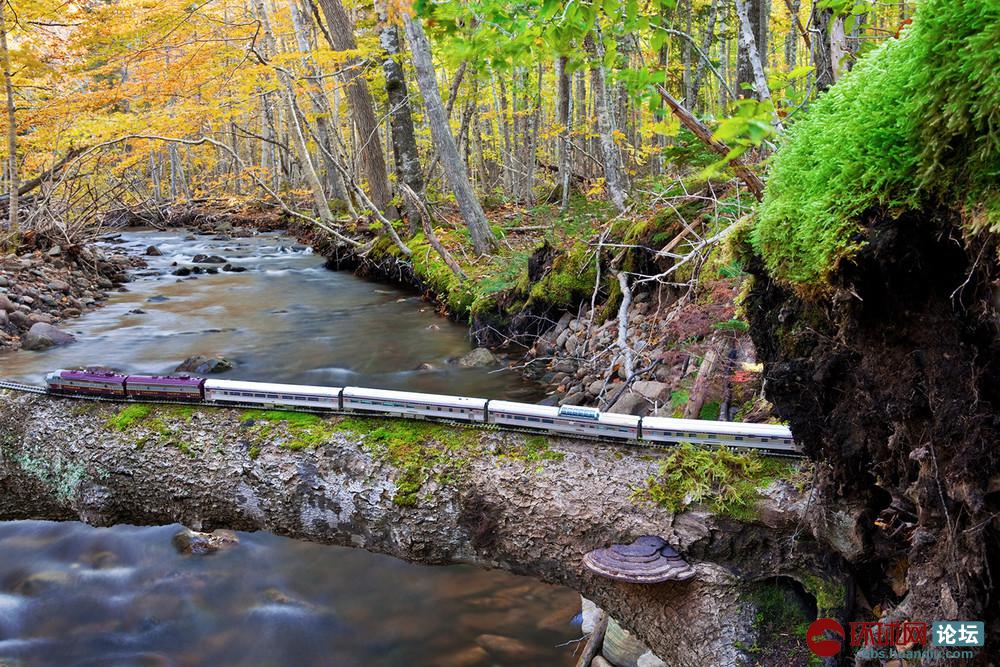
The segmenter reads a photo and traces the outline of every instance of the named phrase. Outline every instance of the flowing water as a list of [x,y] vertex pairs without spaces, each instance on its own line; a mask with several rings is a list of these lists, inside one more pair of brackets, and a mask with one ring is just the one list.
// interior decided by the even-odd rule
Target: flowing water
[[[169,543],[178,526],[91,528],[81,523],[0,522],[0,665],[401,665],[573,665],[572,648],[556,646],[580,634],[571,622],[580,600],[574,592],[501,572],[461,567],[424,567],[362,551],[299,542],[265,534],[242,534],[236,548],[208,556],[180,556]],[[78,336],[77,343],[41,353],[17,352],[0,356],[0,375],[39,382],[48,369],[102,364],[130,372],[171,372],[183,359],[196,354],[224,356],[238,365],[219,377],[333,385],[349,384],[533,401],[542,394],[513,371],[462,368],[450,362],[470,350],[466,328],[441,317],[412,293],[323,269],[323,259],[277,233],[230,241],[158,232],[128,232],[117,245],[137,254],[153,244],[163,253],[103,307],[63,326]],[[199,254],[218,255],[247,272],[179,277],[170,274]]]
[[[61,326],[78,336],[78,343],[40,353],[22,351],[0,356],[2,375],[40,382],[50,368],[100,365],[132,372],[169,372],[192,355],[223,356],[237,365],[220,377],[337,386],[352,385],[533,401],[541,397],[539,390],[511,370],[464,368],[448,362],[470,351],[467,328],[436,314],[433,307],[418,296],[395,287],[362,280],[348,273],[325,270],[324,259],[288,238],[273,233],[225,241],[202,235],[193,240],[167,232],[133,232],[124,234],[116,247],[140,255],[148,245],[155,245],[164,255],[146,258],[149,264],[123,292],[112,293],[107,305]],[[179,277],[170,274],[178,268],[191,266],[194,255],[216,255],[247,272]],[[223,264],[200,264],[219,269]]]

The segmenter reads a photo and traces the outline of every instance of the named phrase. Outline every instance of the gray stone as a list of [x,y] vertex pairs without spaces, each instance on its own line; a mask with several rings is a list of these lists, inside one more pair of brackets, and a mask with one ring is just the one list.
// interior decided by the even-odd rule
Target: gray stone
[[497,359],[490,350],[480,347],[471,351],[458,360],[458,365],[464,367],[483,367],[497,364]]
[[586,396],[583,392],[577,390],[569,394],[563,399],[560,401],[560,405],[570,405],[570,406],[582,404],[585,400]]
[[649,408],[649,403],[644,397],[631,391],[627,391],[606,411],[608,412],[641,416],[648,414]]
[[61,246],[55,245],[46,253],[50,257],[56,257],[61,255],[62,251]]
[[31,324],[40,323],[51,324],[56,320],[52,315],[45,313],[37,312],[33,312],[28,315],[28,320]]
[[209,357],[202,355],[197,355],[187,359],[175,368],[175,372],[185,372],[203,374],[224,372],[233,368],[236,365],[231,361],[221,357]]
[[600,394],[605,384],[603,379],[598,379],[590,383],[587,387],[587,391],[591,394],[596,396]]
[[15,310],[15,306],[7,296],[0,294],[0,311],[11,311]]
[[632,386],[632,390],[651,400],[661,404],[668,402],[671,394],[671,390],[670,386],[662,382],[648,381],[637,381]]
[[0,330],[8,326],[10,322],[9,317],[4,310],[0,309]]
[[68,344],[75,341],[75,337],[49,324],[42,322],[36,322],[29,330],[22,343],[22,348],[28,350],[44,350],[54,346],[58,346]]
[[154,245],[149,245],[146,249],[144,254],[148,256],[162,256],[162,252]]
[[61,292],[65,292],[69,291],[71,285],[61,280],[53,280],[47,284],[50,290]]

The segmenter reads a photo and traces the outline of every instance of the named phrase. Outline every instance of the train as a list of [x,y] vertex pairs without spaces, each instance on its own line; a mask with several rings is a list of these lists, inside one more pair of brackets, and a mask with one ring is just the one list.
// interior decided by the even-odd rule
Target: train
[[45,377],[49,393],[55,394],[133,400],[195,402],[218,406],[297,409],[318,412],[372,415],[462,422],[561,435],[653,444],[682,442],[742,449],[751,448],[784,455],[797,455],[799,451],[788,426],[631,415],[605,412],[589,407],[564,405],[558,407],[498,400],[356,387],[333,387],[212,379],[183,375],[130,375],[97,369],[79,370],[58,369]]

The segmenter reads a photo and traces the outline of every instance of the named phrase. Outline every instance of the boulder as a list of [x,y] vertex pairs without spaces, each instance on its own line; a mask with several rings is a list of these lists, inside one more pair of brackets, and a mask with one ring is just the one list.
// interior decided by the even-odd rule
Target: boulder
[[31,326],[22,343],[22,348],[28,350],[44,350],[54,346],[58,346],[68,344],[75,341],[75,337],[49,324],[42,322],[37,322]]
[[196,355],[189,358],[175,368],[175,372],[184,372],[200,374],[220,373],[231,369],[236,365],[231,361],[221,357],[209,357],[202,355]]
[[485,367],[497,364],[497,359],[493,353],[486,348],[480,347],[469,352],[458,360],[458,365],[464,367]]
[[144,254],[147,256],[162,256],[162,253],[155,245],[151,245],[146,248]]

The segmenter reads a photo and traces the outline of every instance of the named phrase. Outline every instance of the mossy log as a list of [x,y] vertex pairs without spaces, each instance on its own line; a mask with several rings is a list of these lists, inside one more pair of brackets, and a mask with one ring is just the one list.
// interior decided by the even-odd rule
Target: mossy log
[[[673,666],[754,664],[746,648],[767,642],[755,622],[759,585],[798,580],[806,590],[815,577],[837,586],[843,579],[837,563],[810,540],[796,542],[808,500],[790,484],[777,482],[763,491],[756,520],[743,521],[693,508],[678,515],[632,494],[658,468],[658,455],[649,450],[533,436],[390,420],[294,417],[287,413],[195,408],[155,408],[148,414],[122,418],[122,405],[0,393],[0,519],[82,520],[94,525],[182,523],[195,529],[264,530],[299,539],[364,548],[415,562],[434,564],[466,563],[505,570],[572,587],[593,600]],[[618,583],[595,576],[582,568],[582,555],[593,549],[646,534],[660,534],[685,556],[698,573],[694,581],[647,586]],[[436,446],[420,441],[425,436],[446,441]],[[407,502],[399,502],[403,485]]]

